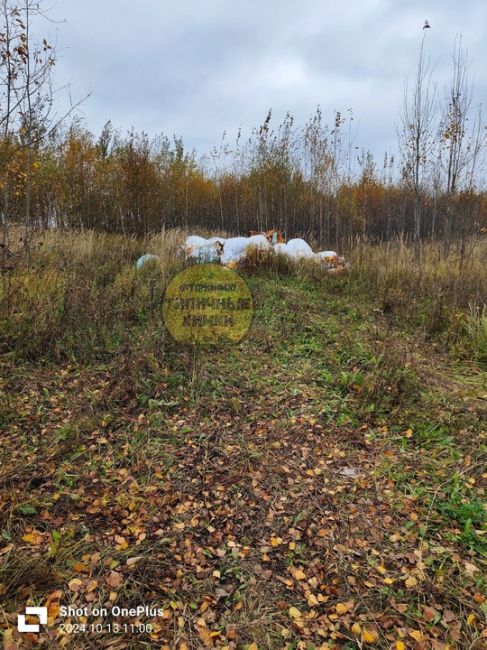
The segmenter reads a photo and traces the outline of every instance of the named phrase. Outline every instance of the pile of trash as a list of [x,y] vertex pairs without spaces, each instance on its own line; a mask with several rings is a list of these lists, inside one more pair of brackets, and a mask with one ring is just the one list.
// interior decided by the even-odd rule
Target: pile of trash
[[[192,235],[187,237],[182,247],[183,252],[187,259],[193,260],[199,263],[220,263],[229,268],[236,268],[245,258],[250,248],[261,250],[273,251],[276,255],[281,255],[292,261],[311,260],[318,263],[330,272],[337,273],[347,268],[346,260],[334,251],[321,251],[315,253],[304,239],[296,238],[292,239],[287,242],[281,232],[274,229],[266,232],[251,231],[248,237],[242,236],[228,238],[220,237],[212,237],[207,239],[200,236]],[[147,254],[139,258],[136,263],[137,271],[149,261],[159,259],[157,255]]]
[[278,255],[284,256],[292,261],[307,260],[312,260],[323,266],[331,272],[338,272],[345,269],[347,265],[343,257],[339,256],[335,251],[321,251],[315,253],[304,239],[296,238],[286,242],[282,234],[275,229],[265,232],[258,233],[252,230],[248,237],[241,236],[229,238],[215,237],[208,239],[197,236],[188,236],[183,247],[186,257],[197,262],[218,262],[230,268],[234,268],[245,259],[248,250],[252,247],[263,250],[272,250]]

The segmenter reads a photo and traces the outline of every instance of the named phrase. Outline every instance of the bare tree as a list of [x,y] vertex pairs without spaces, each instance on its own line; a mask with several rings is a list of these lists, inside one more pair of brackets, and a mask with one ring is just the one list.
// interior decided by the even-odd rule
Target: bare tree
[[[481,109],[479,106],[472,117],[472,90],[468,78],[469,61],[467,52],[462,46],[461,36],[455,41],[452,55],[453,69],[451,82],[445,97],[442,111],[439,136],[440,148],[439,157],[444,178],[445,206],[444,251],[447,256],[451,246],[455,217],[455,201],[460,191],[466,191],[474,188],[478,163],[482,151],[486,143],[486,133]],[[466,231],[466,223],[459,224],[463,242]]]
[[412,91],[410,91],[407,82],[404,91],[403,107],[401,114],[402,130],[400,137],[400,144],[403,160],[403,177],[412,192],[413,198],[413,237],[416,242],[420,241],[422,229],[422,213],[426,181],[431,154],[434,145],[433,130],[433,124],[435,117],[435,92],[431,88],[431,72],[430,67],[424,56],[424,48],[427,31],[424,31],[420,46],[416,76]]
[[45,38],[38,40],[33,36],[32,28],[34,20],[38,18],[48,19],[43,0],[0,0],[0,123],[2,139],[1,158],[3,173],[0,183],[2,197],[1,216],[4,244],[8,239],[8,230],[10,207],[10,192],[13,173],[12,168],[21,164],[25,199],[23,220],[27,230],[32,221],[31,205],[32,175],[36,165],[36,151],[55,131],[63,121],[83,100],[73,103],[60,115],[54,109],[54,95],[67,88],[53,89],[53,69],[56,59],[56,50]]

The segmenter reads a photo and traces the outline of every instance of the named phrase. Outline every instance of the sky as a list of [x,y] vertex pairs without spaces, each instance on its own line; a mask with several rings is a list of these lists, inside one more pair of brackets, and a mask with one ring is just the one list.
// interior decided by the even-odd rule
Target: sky
[[289,110],[302,125],[320,104],[325,120],[331,123],[334,110],[353,111],[357,132],[355,145],[372,151],[376,157],[397,150],[397,132],[406,79],[414,77],[425,18],[432,27],[427,31],[425,49],[440,96],[444,92],[452,70],[451,52],[455,38],[460,35],[471,60],[469,72],[476,103],[487,103],[487,0],[479,0],[244,0],[56,0],[49,11],[53,22],[35,25],[38,33],[49,34],[58,51],[55,80],[57,86],[69,85],[74,100],[91,92],[78,111],[88,128],[98,134],[107,119],[124,132],[132,127],[150,133],[182,136],[186,147],[204,153],[220,142],[224,130],[232,142],[240,127],[245,135],[262,123],[270,107],[275,127]]

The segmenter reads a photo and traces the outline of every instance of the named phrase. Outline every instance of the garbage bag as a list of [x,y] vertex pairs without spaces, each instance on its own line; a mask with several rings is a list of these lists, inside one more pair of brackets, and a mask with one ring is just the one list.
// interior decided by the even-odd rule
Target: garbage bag
[[292,239],[287,242],[287,251],[290,256],[296,259],[301,258],[313,258],[314,254],[311,248],[304,239],[297,238],[296,239]]
[[149,254],[145,254],[139,258],[136,262],[136,269],[139,270],[148,262],[152,260],[156,261],[160,261],[160,260],[159,256],[154,254],[148,253]]
[[233,237],[235,238],[230,238],[225,241],[221,258],[221,264],[227,265],[231,262],[239,262],[245,255],[246,250],[249,244],[249,238],[245,237]]

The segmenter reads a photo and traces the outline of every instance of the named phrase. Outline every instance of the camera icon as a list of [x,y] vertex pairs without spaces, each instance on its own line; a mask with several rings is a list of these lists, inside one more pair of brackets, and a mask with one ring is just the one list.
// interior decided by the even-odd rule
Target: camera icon
[[[48,616],[47,607],[31,607],[26,607],[25,614],[18,614],[18,620],[17,627],[19,632],[39,632],[40,628],[40,624],[44,625],[47,624]],[[26,624],[26,615],[37,616],[39,620],[39,624]]]

